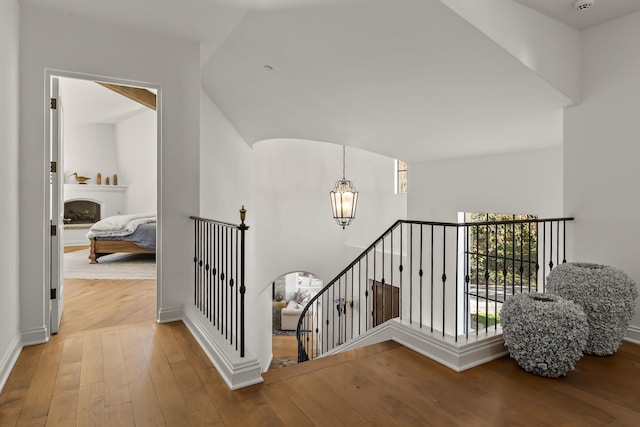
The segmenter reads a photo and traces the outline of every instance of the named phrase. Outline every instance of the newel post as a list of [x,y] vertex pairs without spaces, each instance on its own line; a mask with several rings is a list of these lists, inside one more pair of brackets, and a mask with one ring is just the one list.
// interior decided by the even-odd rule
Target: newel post
[[239,290],[241,299],[240,302],[240,356],[244,358],[245,352],[245,294],[246,290],[245,283],[245,231],[250,228],[245,224],[246,210],[243,205],[239,212],[240,214],[241,224],[237,227],[240,231],[240,286]]

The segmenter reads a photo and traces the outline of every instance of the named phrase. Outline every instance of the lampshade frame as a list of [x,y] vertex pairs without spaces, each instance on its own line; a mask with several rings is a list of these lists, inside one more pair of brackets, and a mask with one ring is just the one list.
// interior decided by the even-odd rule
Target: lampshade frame
[[356,215],[358,197],[358,193],[355,188],[352,182],[345,178],[345,148],[343,145],[343,178],[337,181],[334,187],[330,192],[330,196],[332,208],[333,217],[336,221],[343,229],[350,224],[355,219]]

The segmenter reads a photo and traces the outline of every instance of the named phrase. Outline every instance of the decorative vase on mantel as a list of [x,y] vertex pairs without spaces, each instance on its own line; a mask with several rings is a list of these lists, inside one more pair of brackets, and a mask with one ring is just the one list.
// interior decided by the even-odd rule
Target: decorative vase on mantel
[[102,183],[102,176],[100,172],[98,172],[96,178],[96,183],[97,185],[101,185]]
[[105,181],[106,185],[110,185],[110,178],[107,176]]

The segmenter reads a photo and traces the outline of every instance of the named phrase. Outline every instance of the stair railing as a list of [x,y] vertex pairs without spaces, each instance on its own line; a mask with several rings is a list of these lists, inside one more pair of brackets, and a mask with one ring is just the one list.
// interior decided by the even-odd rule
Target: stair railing
[[194,222],[194,268],[193,303],[196,308],[235,349],[241,357],[245,357],[245,232],[249,228],[245,223],[246,210],[243,205],[240,211],[241,223],[238,225],[194,216],[190,217]]
[[401,322],[413,325],[426,333],[438,334],[456,341],[497,328],[499,323],[499,309],[506,296],[521,292],[544,291],[547,274],[554,266],[566,261],[566,224],[574,218],[528,219],[517,220],[457,223],[398,220],[314,296],[309,299],[300,316],[296,332],[299,363],[318,357],[351,340],[391,319],[398,318]]

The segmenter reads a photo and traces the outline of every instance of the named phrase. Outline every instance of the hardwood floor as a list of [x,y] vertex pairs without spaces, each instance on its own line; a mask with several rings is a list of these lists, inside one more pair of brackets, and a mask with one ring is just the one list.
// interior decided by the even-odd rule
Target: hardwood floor
[[297,341],[295,336],[272,336],[272,354],[274,358],[297,358]]
[[[638,426],[640,422],[640,346],[625,342],[613,357],[586,356],[579,361],[575,370],[562,379],[548,379],[528,374],[506,357],[461,373],[457,373],[396,343],[388,342],[268,372],[264,383],[234,392],[230,391],[182,322],[156,324],[154,320],[155,293],[151,287],[145,289],[151,296],[143,298],[145,283],[129,284],[132,289],[140,286],[141,293],[132,298],[134,290],[123,286],[116,292],[101,293],[103,284],[79,283],[67,287],[68,303],[61,330],[48,344],[25,347],[0,397],[0,426],[29,425],[96,426],[208,426],[402,425],[469,426],[510,425],[586,426],[597,425]],[[91,291],[103,297],[92,309],[75,309]],[[140,306],[136,314],[129,316],[112,313],[123,311],[121,303]]]

